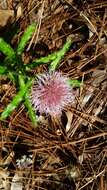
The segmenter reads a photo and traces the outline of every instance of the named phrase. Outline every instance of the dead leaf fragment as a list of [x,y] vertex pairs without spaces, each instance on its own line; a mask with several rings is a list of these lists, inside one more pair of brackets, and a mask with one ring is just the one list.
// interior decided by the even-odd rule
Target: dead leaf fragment
[[0,27],[2,27],[6,26],[6,25],[10,19],[14,17],[14,11],[12,10],[0,10]]

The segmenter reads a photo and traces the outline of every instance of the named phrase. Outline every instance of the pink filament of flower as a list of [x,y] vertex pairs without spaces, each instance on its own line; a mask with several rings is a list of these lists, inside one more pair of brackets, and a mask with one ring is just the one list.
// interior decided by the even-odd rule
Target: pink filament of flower
[[68,80],[67,77],[61,75],[61,73],[55,72],[53,73],[47,73],[40,76],[37,82],[32,88],[31,96],[32,102],[34,105],[35,109],[38,109],[42,114],[43,112],[48,113],[54,115],[58,115],[62,113],[63,108],[73,101],[75,97],[73,93],[72,88],[68,85],[67,80]]

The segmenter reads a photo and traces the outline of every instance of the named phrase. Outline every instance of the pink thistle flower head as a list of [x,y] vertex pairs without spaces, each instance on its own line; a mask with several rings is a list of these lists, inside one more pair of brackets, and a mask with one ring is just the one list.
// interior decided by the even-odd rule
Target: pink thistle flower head
[[68,79],[65,75],[64,77],[60,72],[49,72],[51,73],[46,73],[42,74],[37,77],[37,81],[35,81],[32,87],[31,92],[31,101],[34,106],[35,110],[37,110],[41,113],[44,113],[49,114],[52,116],[61,115],[63,109],[69,105],[74,99],[75,97],[72,87],[67,83]]

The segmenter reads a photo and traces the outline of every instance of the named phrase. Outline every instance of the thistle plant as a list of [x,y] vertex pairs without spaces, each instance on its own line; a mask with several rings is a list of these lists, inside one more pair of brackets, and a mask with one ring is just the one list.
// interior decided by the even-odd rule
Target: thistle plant
[[[7,106],[1,114],[0,116],[0,120],[4,120],[17,108],[19,104],[23,101],[25,106],[27,109],[31,120],[34,125],[37,124],[37,120],[36,115],[34,111],[34,109],[39,109],[41,113],[45,112],[54,114],[56,113],[60,113],[63,108],[70,102],[74,99],[72,95],[72,88],[68,85],[75,86],[80,86],[80,82],[77,80],[68,80],[58,72],[54,72],[57,68],[61,60],[69,49],[72,43],[72,40],[67,40],[62,48],[62,49],[47,56],[34,60],[30,63],[29,64],[25,64],[22,59],[22,55],[25,48],[28,42],[37,28],[37,24],[33,24],[29,26],[28,26],[20,40],[18,45],[16,49],[15,50],[1,38],[0,39],[0,52],[2,52],[5,56],[4,62],[0,62],[0,75],[4,75],[13,80],[14,84],[16,85],[16,89],[18,89],[17,93],[13,99]],[[42,64],[48,64],[49,66],[49,72],[50,73],[44,74],[39,78],[35,76],[38,85],[35,85],[35,79],[31,76],[28,75],[29,71]],[[31,92],[32,101],[31,102],[30,95],[30,88],[32,89]],[[32,103],[34,104],[34,108],[33,109]]]

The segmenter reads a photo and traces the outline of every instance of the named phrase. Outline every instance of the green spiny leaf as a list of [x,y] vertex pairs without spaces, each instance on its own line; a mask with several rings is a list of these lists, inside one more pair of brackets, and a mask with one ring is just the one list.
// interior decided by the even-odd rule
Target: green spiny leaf
[[7,72],[7,68],[3,66],[0,66],[0,75],[2,75],[6,73]]
[[0,51],[9,58],[11,59],[15,57],[15,53],[12,47],[8,44],[1,38],[0,39]]
[[49,70],[54,71],[58,66],[61,60],[64,56],[65,54],[69,49],[71,45],[72,41],[71,40],[67,40],[62,49],[57,52],[56,59],[54,59],[51,63],[49,67]]
[[[27,91],[24,98],[25,99],[24,104],[25,106],[28,110],[29,117],[31,120],[34,126],[37,124],[36,114],[35,113],[33,109],[32,105],[29,98],[30,96],[28,91]],[[21,89],[25,88],[25,85],[24,76],[20,74],[19,76],[19,80],[20,88]]]
[[81,81],[73,79],[70,79],[67,81],[70,86],[76,87],[80,87],[81,85]]
[[2,113],[0,119],[3,120],[7,118],[17,107],[23,99],[24,96],[31,84],[31,80],[30,82],[29,80],[25,86],[25,88],[22,88],[16,95],[13,99],[8,105]]
[[36,113],[35,113],[31,103],[29,99],[29,93],[27,92],[25,96],[25,102],[24,103],[25,105],[28,110],[29,117],[31,120],[34,126],[38,124],[37,123]]
[[62,49],[58,51],[48,55],[49,56],[39,58],[39,59],[34,60],[31,64],[27,64],[26,69],[30,70],[27,68],[33,68],[38,66],[44,64],[51,62],[50,66],[49,67],[50,70],[55,70],[57,66],[65,54],[69,49],[71,45],[72,41],[71,43],[71,40],[67,40],[67,41],[64,45]]
[[36,66],[43,64],[48,63],[54,60],[55,60],[55,59],[57,55],[56,51],[55,53],[49,54],[48,56],[44,57],[42,57],[33,61],[31,65],[30,63],[29,66],[34,68]]
[[32,25],[28,26],[23,35],[24,36],[22,36],[17,48],[17,54],[20,55],[23,53],[25,47],[32,36],[32,35],[36,29],[37,27],[37,25],[33,23]]

